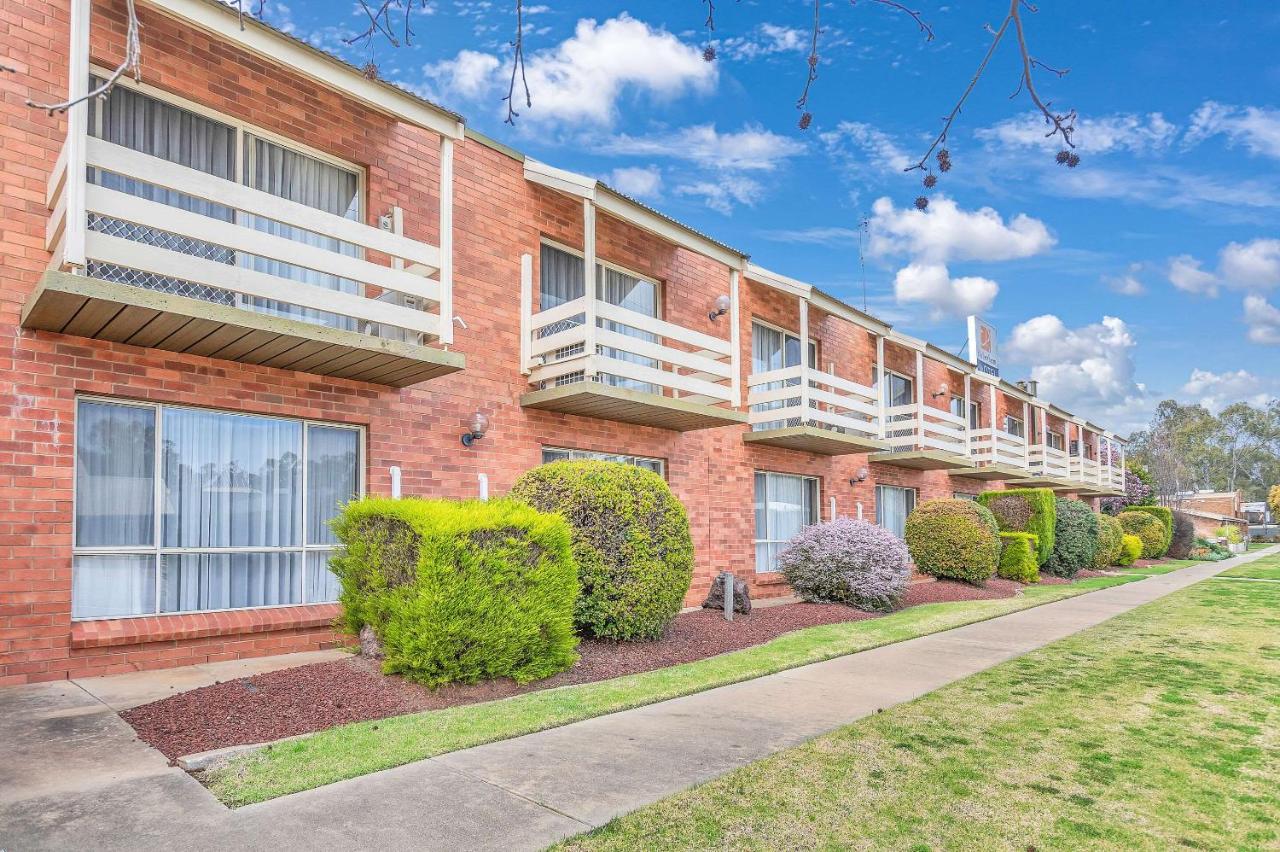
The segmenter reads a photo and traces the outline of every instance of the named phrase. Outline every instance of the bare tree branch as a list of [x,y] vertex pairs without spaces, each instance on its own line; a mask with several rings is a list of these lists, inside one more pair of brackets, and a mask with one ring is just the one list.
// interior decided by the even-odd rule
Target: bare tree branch
[[[908,8],[895,0],[871,0],[871,1],[902,12],[908,15],[914,20],[921,32],[926,37],[925,41],[933,41],[935,37],[932,27],[923,19],[919,12]],[[850,0],[851,5],[856,5],[857,0]]]
[[141,73],[141,56],[140,25],[136,11],[135,0],[126,0],[127,28],[125,39],[125,55],[120,65],[110,73],[100,85],[78,97],[54,103],[42,103],[26,100],[27,106],[44,110],[49,114],[65,112],[73,106],[93,98],[107,98],[115,84],[126,72],[132,72],[135,79],[140,81]]
[[527,80],[523,47],[524,28],[523,23],[523,0],[515,0],[516,22],[517,23],[515,37],[512,43],[513,52],[511,76],[508,93],[503,99],[507,106],[507,116],[504,123],[513,125],[519,113],[514,110],[513,104],[517,74],[517,71],[524,89],[526,108],[532,108],[531,95]]
[[812,85],[817,79],[820,59],[818,51],[818,47],[821,30],[820,14],[821,0],[814,0],[811,43],[810,50],[807,60],[807,75],[801,95],[796,103],[796,108],[802,112],[798,125],[801,130],[807,130],[812,120],[812,114],[807,107]]

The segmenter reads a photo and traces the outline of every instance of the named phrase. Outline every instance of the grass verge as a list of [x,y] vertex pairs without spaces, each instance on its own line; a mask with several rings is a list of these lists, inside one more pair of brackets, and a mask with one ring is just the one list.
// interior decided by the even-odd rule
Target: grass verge
[[655,804],[561,845],[569,850],[696,849],[1275,849],[1280,843],[1280,664],[1280,585],[1265,583],[1202,583],[1061,641]]
[[813,627],[789,633],[761,645],[686,664],[608,680],[530,693],[502,700],[340,726],[239,757],[205,773],[204,782],[224,804],[237,807],[363,775],[456,750],[505,739],[693,693],[1003,615],[1091,591],[1142,579],[1136,576],[1090,578],[1070,585],[1030,586],[1015,598],[920,605],[877,619]]
[[1260,579],[1280,580],[1280,554],[1276,555],[1263,557],[1253,562],[1231,568],[1219,575],[1225,577],[1240,577]]
[[1145,566],[1137,566],[1114,569],[1125,575],[1146,576],[1154,576],[1166,574],[1189,566],[1201,564],[1201,560],[1168,560],[1157,565]]

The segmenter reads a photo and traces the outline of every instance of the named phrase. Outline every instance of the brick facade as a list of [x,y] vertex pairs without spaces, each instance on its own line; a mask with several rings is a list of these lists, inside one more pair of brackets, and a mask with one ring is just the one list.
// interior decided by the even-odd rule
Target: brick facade
[[[335,604],[82,622],[71,621],[72,538],[75,400],[87,394],[328,421],[364,427],[367,492],[389,493],[391,466],[401,467],[404,495],[474,497],[483,473],[495,494],[506,492],[519,474],[540,462],[543,445],[663,458],[672,489],[688,509],[696,552],[695,576],[686,604],[700,603],[716,573],[727,568],[752,581],[756,597],[786,594],[786,586],[754,573],[753,471],[765,470],[819,477],[823,520],[835,512],[875,519],[875,483],[916,487],[922,500],[1001,485],[874,463],[866,480],[855,480],[866,455],[824,456],[744,443],[742,425],[684,433],[523,408],[518,398],[530,388],[518,362],[520,257],[530,253],[536,267],[542,238],[582,248],[582,207],[525,180],[521,161],[471,138],[456,146],[454,312],[466,321],[452,347],[467,358],[465,371],[401,391],[383,386],[22,329],[19,314],[51,257],[44,249],[45,185],[65,136],[65,119],[28,109],[23,100],[58,99],[66,89],[67,9],[0,0],[0,17],[19,73],[0,75],[0,337],[5,338],[0,363],[0,685],[125,671],[333,646]],[[406,235],[434,244],[439,242],[439,140],[434,134],[392,118],[142,7],[145,83],[365,168],[365,221],[372,223],[393,204],[404,209]],[[729,318],[707,319],[714,298],[729,291],[728,267],[602,214],[597,222],[597,256],[660,282],[663,319],[724,338]],[[818,341],[820,366],[859,383],[871,384],[876,338],[861,326],[812,309],[809,333]],[[749,371],[752,317],[799,332],[797,299],[745,278],[740,287],[743,386]],[[123,49],[121,2],[94,3],[91,53],[99,65],[113,66]],[[458,439],[475,410],[486,412],[492,423],[486,439],[465,450]],[[963,376],[930,359],[925,366],[925,388],[944,382],[961,393]],[[914,353],[889,346],[892,369],[915,376]],[[948,407],[925,393],[926,404]]]

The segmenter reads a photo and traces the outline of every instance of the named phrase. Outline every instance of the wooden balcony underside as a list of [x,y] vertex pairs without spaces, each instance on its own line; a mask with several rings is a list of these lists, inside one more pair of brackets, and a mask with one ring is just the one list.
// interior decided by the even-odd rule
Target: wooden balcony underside
[[748,443],[780,447],[792,450],[830,456],[872,452],[883,450],[885,446],[882,441],[861,435],[841,432],[814,426],[797,426],[744,433],[744,441]]
[[957,469],[951,470],[951,475],[984,481],[1014,480],[1023,479],[1028,475],[1026,469],[1012,464],[1002,463],[992,463],[972,468]]
[[690,402],[675,398],[594,382],[585,381],[528,392],[521,397],[521,405],[525,407],[680,431],[690,431],[746,423],[746,413],[730,409]]
[[869,456],[869,462],[887,464],[915,470],[946,470],[958,472],[974,469],[973,463],[964,457],[953,453],[937,450],[915,450],[896,452],[878,452]]
[[1010,487],[1019,488],[1047,488],[1059,492],[1070,492],[1079,491],[1083,486],[1079,483],[1059,477],[1037,475],[1025,476],[1021,478],[1008,483]]
[[86,276],[52,271],[46,273],[23,309],[21,322],[23,327],[176,352],[186,353],[399,387],[417,384],[463,369],[465,360],[461,354],[251,311]]

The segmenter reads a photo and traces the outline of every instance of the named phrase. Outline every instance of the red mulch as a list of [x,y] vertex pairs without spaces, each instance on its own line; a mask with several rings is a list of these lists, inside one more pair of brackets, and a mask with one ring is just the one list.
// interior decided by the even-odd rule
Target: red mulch
[[[292,668],[202,687],[125,711],[121,715],[143,739],[171,759],[221,747],[270,741],[357,721],[372,720],[414,712],[488,701],[548,688],[597,681],[671,666],[757,645],[788,632],[817,625],[869,619],[878,615],[840,605],[801,603],[762,608],[727,623],[718,611],[703,610],[679,615],[662,639],[652,642],[614,642],[586,640],[579,645],[580,659],[573,668],[547,679],[521,686],[505,679],[466,685],[451,685],[432,690],[380,672],[377,665],[358,657]],[[995,577],[983,588],[947,580],[912,584],[905,595],[904,606],[935,602],[1013,597],[1020,585]]]
[[1085,569],[1080,571],[1075,575],[1075,579],[1084,579],[1109,576],[1114,576],[1114,574],[1110,572],[1090,569]]

